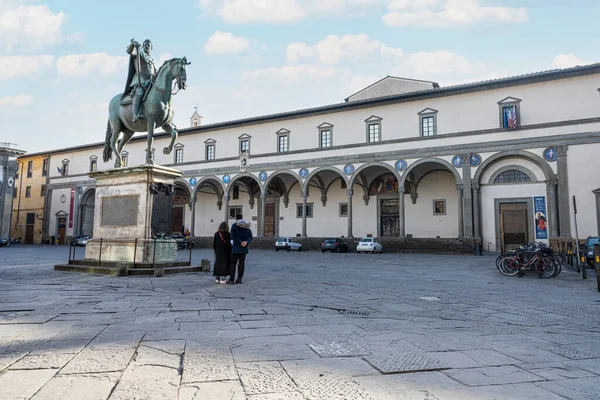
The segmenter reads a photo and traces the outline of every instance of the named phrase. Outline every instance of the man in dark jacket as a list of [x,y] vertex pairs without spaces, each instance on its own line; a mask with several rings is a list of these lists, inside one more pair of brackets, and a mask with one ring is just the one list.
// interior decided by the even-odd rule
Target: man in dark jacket
[[234,283],[241,284],[244,273],[245,265],[245,259],[248,252],[248,246],[253,238],[249,223],[243,220],[243,214],[236,214],[236,221],[231,228],[231,239],[233,242],[231,260],[231,274],[227,284],[233,284],[236,272],[236,266],[239,260],[238,277]]

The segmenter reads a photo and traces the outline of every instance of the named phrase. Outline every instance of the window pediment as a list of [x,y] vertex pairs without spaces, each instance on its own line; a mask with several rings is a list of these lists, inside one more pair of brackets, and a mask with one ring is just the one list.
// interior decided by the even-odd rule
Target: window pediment
[[251,136],[245,133],[241,135],[237,138],[241,140],[247,139],[250,139],[251,137]]
[[373,115],[371,116],[364,121],[366,122],[379,122],[383,119],[382,118],[375,115]]
[[174,148],[179,149],[184,147],[185,146],[181,143],[177,143],[174,147]]
[[430,108],[426,108],[418,113],[418,115],[431,114],[438,113],[438,110],[437,110]]
[[520,103],[521,101],[522,100],[517,98],[511,97],[510,96],[498,101],[500,102],[496,103],[500,105],[505,104]]
[[289,134],[290,132],[290,131],[284,128],[283,128],[279,130],[275,133],[278,134]]
[[93,154],[90,158],[90,160],[97,160],[98,157],[94,155]]
[[203,143],[208,144],[212,144],[216,143],[216,140],[215,140],[211,138],[208,139]]
[[63,164],[66,164],[70,163],[70,160],[66,159],[64,159],[60,162]]
[[334,125],[333,125],[329,123],[325,122],[321,124],[317,127],[320,129],[326,129],[333,128]]

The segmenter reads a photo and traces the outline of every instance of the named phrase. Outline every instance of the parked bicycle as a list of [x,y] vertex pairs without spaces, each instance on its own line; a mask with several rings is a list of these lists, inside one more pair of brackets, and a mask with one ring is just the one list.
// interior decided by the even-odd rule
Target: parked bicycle
[[562,269],[562,264],[564,259],[560,254],[556,253],[544,243],[540,242],[530,243],[521,245],[520,248],[511,250],[507,253],[501,254],[496,260],[496,266],[501,273],[507,276],[517,276],[522,277],[526,271],[533,271],[537,273],[540,278],[545,278],[558,276]]

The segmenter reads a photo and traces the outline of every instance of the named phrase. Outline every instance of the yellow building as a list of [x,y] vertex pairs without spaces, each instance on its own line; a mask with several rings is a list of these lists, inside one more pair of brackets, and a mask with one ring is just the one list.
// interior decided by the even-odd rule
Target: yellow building
[[47,156],[38,154],[29,156],[27,154],[17,158],[18,168],[17,178],[15,181],[15,190],[13,196],[13,207],[11,229],[11,237],[20,238],[22,243],[37,244],[41,244],[43,239],[43,226],[45,197],[45,192],[48,174],[49,160]]

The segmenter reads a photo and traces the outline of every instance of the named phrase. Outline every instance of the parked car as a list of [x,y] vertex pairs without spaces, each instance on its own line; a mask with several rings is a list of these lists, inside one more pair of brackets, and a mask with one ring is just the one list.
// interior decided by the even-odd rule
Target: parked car
[[0,238],[0,247],[3,247],[8,245],[8,240],[3,238]]
[[585,259],[588,267],[593,268],[594,266],[595,256],[594,251],[594,247],[596,244],[600,244],[600,237],[588,237],[585,241],[583,248],[583,250],[585,254]]
[[283,250],[289,251],[293,250],[302,251],[302,245],[295,240],[294,238],[286,237],[281,237],[276,240],[275,245],[275,249],[276,251]]
[[189,248],[191,247],[191,243],[188,237],[181,234],[175,234],[164,238],[168,238],[176,240],[177,245],[177,249],[184,249]]
[[93,239],[91,235],[80,235],[73,238],[72,237],[71,244],[73,246],[78,246],[85,247],[89,241],[89,240]]
[[329,251],[338,253],[339,252],[347,252],[348,250],[348,245],[342,240],[340,239],[330,238],[323,241],[320,246],[322,252]]
[[357,253],[368,252],[374,253],[378,252],[381,253],[383,252],[383,248],[382,244],[378,242],[377,238],[368,237],[360,239],[356,249]]

